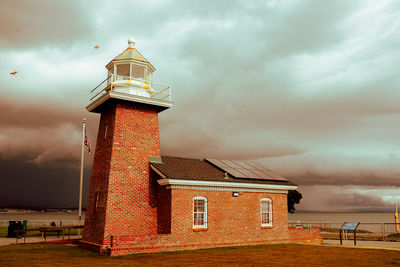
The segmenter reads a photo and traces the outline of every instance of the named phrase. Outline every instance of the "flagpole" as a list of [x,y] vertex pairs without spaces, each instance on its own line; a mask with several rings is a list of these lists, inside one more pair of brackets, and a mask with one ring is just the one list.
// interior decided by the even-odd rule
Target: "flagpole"
[[[81,225],[81,221],[82,215],[81,217],[82,201],[82,195],[83,179],[83,175],[84,157],[84,147],[85,131],[85,127],[86,127],[85,123],[86,119],[84,117],[83,121],[82,134],[82,141],[81,156],[81,160],[80,179],[79,197],[78,220],[79,225]],[[80,235],[80,232],[78,228],[78,235]]]

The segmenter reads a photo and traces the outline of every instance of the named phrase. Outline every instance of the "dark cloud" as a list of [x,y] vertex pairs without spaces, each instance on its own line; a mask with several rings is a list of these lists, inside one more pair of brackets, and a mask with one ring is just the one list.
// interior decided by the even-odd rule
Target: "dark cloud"
[[[52,162],[54,160],[63,160],[67,163],[72,159],[79,160],[80,156],[82,118],[86,115],[85,112],[70,108],[66,105],[55,102],[41,102],[40,104],[32,102],[15,102],[4,99],[0,101],[0,158],[9,158],[21,156],[21,165],[25,164],[23,158],[28,159],[29,162],[40,164]],[[88,115],[88,135],[94,146],[98,120],[96,115]],[[78,163],[71,168],[78,167]]]
[[64,1],[42,0],[35,1],[23,0],[4,0],[0,2],[0,36],[0,47],[9,49],[24,48],[30,48],[42,45],[46,46],[59,45],[67,45],[83,39],[88,40],[93,30],[95,22],[90,14],[93,12],[93,5],[86,1]]
[[[251,160],[268,157],[280,157],[290,155],[298,155],[304,153],[304,149],[286,144],[280,144],[266,141],[260,142],[258,140],[254,140],[243,138],[236,139],[222,136],[225,134],[213,134],[206,131],[200,132],[196,129],[194,134],[189,134],[183,128],[179,128],[173,133],[169,133],[169,136],[174,136],[175,139],[164,142],[162,148],[163,153],[171,155],[199,158],[205,157],[244,160]],[[161,142],[166,139],[162,134]]]
[[364,171],[343,172],[342,170],[333,173],[325,174],[318,173],[312,172],[302,172],[295,174],[288,175],[292,181],[302,185],[333,185],[337,186],[341,185],[346,186],[369,186],[382,187],[395,186],[400,187],[400,172],[391,173],[386,171],[382,173],[375,174],[369,171],[362,172]]
[[[340,197],[345,201],[337,206],[347,210],[344,202],[355,203],[359,206],[375,201],[348,191],[340,196],[340,186],[398,186],[399,169],[395,163],[399,146],[399,80],[398,25],[394,23],[399,11],[399,3],[385,3],[378,7],[363,2],[301,1],[294,2],[236,1],[191,1],[7,1],[0,2],[0,57],[5,63],[0,68],[0,76],[4,82],[2,90],[8,96],[0,101],[0,158],[4,163],[0,169],[17,177],[57,172],[52,165],[72,174],[79,164],[81,119],[87,116],[90,138],[94,147],[99,116],[84,111],[89,90],[105,78],[104,65],[126,47],[125,40],[132,35],[136,38],[138,50],[156,66],[155,81],[172,85],[175,107],[160,114],[161,153],[197,158],[212,157],[236,159],[260,159],[267,165],[309,189],[305,193],[315,201],[329,207],[329,196]],[[12,81],[9,76],[10,71],[19,71],[21,75]],[[45,185],[43,191],[53,200],[54,194]],[[388,164],[384,159],[389,155],[394,155]],[[53,185],[51,180],[38,183]],[[20,183],[29,181],[15,178]],[[10,182],[10,188],[18,185]]]
[[311,186],[301,186],[298,191],[302,192],[303,198],[298,207],[299,210],[305,210],[325,212],[380,212],[384,211],[388,212],[393,210],[393,203],[385,202],[379,197],[372,195],[356,193],[351,190],[354,188],[343,186],[322,186],[315,185]]
[[[34,207],[61,208],[78,208],[79,183],[80,171],[78,167],[71,169],[70,165],[78,165],[77,159],[63,159],[55,161],[45,167],[28,163],[30,157],[25,157],[21,156],[5,159],[0,158],[0,174],[2,185],[0,188],[0,206],[4,207],[16,205]],[[85,168],[84,175],[83,206],[86,206],[87,195],[89,184],[90,168]]]
[[45,102],[23,101],[19,100],[2,98],[0,101],[0,128],[33,128],[37,129],[44,128],[53,128],[58,127],[67,122],[77,124],[77,120],[81,114],[81,110],[77,109],[56,101],[52,102]]
[[335,203],[335,207],[339,210],[342,210],[343,208],[347,208],[347,210],[357,209],[360,211],[367,211],[388,210],[392,210],[392,204],[384,202],[381,198],[375,196],[365,195],[354,193],[347,193],[343,192],[341,193],[333,194],[328,196],[327,201],[329,203]]

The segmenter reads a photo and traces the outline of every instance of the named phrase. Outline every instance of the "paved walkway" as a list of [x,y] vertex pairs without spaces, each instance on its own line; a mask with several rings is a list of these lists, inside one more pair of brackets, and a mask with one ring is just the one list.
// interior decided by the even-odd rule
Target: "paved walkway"
[[352,240],[343,240],[343,245],[340,245],[340,240],[336,240],[324,239],[322,245],[327,246],[337,246],[341,247],[358,248],[364,248],[383,249],[400,250],[400,242],[376,241],[356,241],[356,246],[354,246],[354,241]]

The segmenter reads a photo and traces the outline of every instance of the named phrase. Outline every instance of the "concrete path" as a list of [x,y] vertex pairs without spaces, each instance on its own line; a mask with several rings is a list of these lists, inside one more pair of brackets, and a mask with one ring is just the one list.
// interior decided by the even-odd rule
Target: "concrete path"
[[400,252],[400,242],[377,241],[358,241],[357,239],[356,246],[354,246],[354,241],[352,240],[343,240],[343,245],[340,245],[340,240],[336,240],[324,239],[322,245],[327,246],[350,247],[348,248],[365,248],[382,249],[399,250]]

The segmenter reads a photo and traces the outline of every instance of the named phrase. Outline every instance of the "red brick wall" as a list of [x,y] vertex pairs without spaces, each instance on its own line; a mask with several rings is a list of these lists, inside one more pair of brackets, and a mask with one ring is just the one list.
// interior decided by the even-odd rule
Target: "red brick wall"
[[[240,192],[239,197],[233,197],[231,191],[209,191],[178,189],[169,190],[164,188],[159,189],[159,211],[158,215],[159,223],[163,226],[170,220],[171,233],[142,236],[133,236],[126,235],[113,237],[113,245],[109,247],[107,253],[111,255],[120,255],[138,253],[202,248],[239,245],[282,243],[294,242],[298,243],[321,242],[319,231],[315,229],[289,229],[287,219],[287,195],[280,193],[264,193]],[[193,221],[192,217],[193,200],[195,196],[207,197],[208,226],[206,231],[193,231],[192,226]],[[261,198],[271,198],[273,209],[272,227],[261,227],[260,202]],[[169,210],[169,198],[172,202]],[[170,210],[170,218],[168,214]]]
[[160,234],[170,234],[171,232],[171,190],[165,189],[165,186],[159,186],[158,184],[158,192],[157,223],[157,232]]
[[291,241],[295,243],[318,243],[322,242],[322,238],[320,235],[320,229],[313,229],[293,228],[289,228],[289,236]]
[[[212,243],[225,243],[236,244],[257,241],[276,240],[288,239],[287,204],[286,194],[245,192],[240,192],[239,197],[233,197],[231,191],[206,191],[194,190],[172,189],[172,212],[171,233],[183,241],[191,242]],[[207,202],[208,224],[207,231],[201,232],[196,232],[192,230],[193,214],[192,210],[193,208],[192,199],[196,196],[202,196],[207,198]],[[272,227],[261,227],[260,202],[261,198],[270,198],[272,201]]]
[[[129,235],[134,236],[157,234],[157,220],[156,201],[149,177],[149,156],[160,156],[159,132],[158,127],[158,114],[155,108],[135,103],[121,101],[108,106],[101,116],[90,185],[83,240],[99,244],[109,244],[110,236]],[[96,192],[100,192],[99,203],[97,210],[95,208]],[[108,123],[106,140],[104,139],[105,127]]]
[[[103,240],[103,234],[105,225],[106,211],[107,197],[109,178],[108,180],[112,152],[114,121],[116,108],[114,104],[109,106],[109,108],[101,114],[95,152],[90,182],[88,197],[83,235],[83,240],[85,240],[93,243],[102,244]],[[106,125],[108,134],[106,139],[104,138]],[[96,195],[98,195],[97,208],[95,207],[96,203]]]

